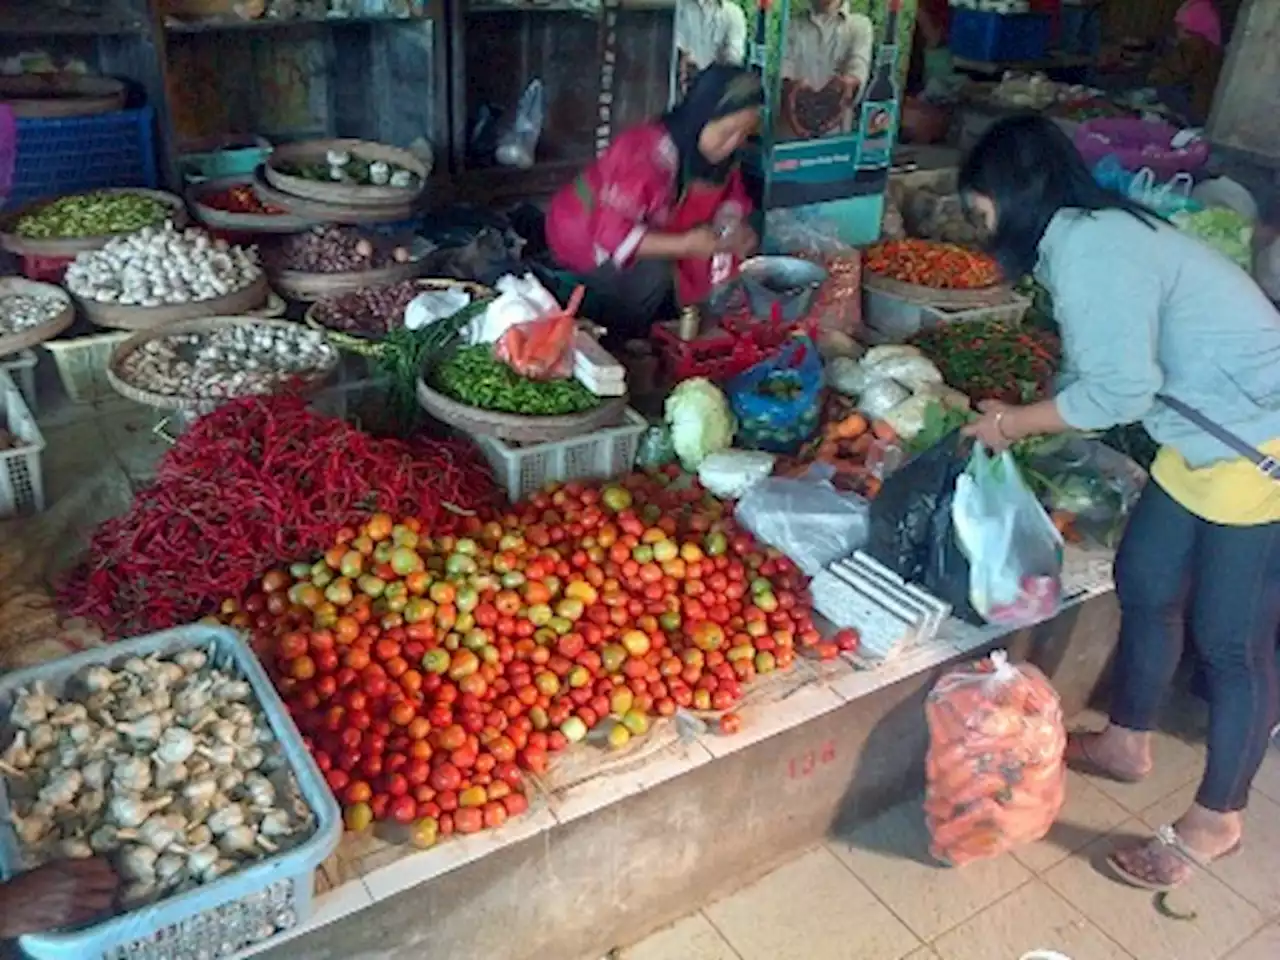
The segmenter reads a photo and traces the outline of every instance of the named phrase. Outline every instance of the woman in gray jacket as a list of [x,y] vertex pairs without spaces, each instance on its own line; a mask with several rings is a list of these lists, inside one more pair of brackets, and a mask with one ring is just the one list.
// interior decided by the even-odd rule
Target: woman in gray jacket
[[1275,647],[1280,621],[1280,471],[1274,458],[1280,458],[1280,314],[1249,276],[1236,265],[1126,198],[1099,187],[1067,137],[1049,119],[1031,116],[1010,118],[992,127],[967,158],[961,172],[961,193],[973,219],[991,231],[990,249],[1010,279],[1032,274],[1052,293],[1068,374],[1056,397],[1024,406],[988,403],[968,432],[997,450],[1026,437],[1142,422],[1161,447],[1148,486],[1133,514],[1116,559],[1116,586],[1122,615],[1109,722],[1100,732],[1073,734],[1068,743],[1068,763],[1089,772],[1127,782],[1143,779],[1152,769],[1151,736],[1188,636],[1205,670],[1210,708],[1206,768],[1192,807],[1148,843],[1115,851],[1108,863],[1122,880],[1147,889],[1168,890],[1184,882],[1194,869],[1240,848],[1243,809],[1280,713]]

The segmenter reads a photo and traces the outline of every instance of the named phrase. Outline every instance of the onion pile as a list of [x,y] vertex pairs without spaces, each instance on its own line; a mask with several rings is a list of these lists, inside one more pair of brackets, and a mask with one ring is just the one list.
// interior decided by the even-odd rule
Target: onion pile
[[380,336],[402,325],[406,308],[412,300],[424,291],[424,287],[414,279],[383,286],[363,288],[344,295],[317,302],[314,309],[314,319],[329,329],[358,334]]
[[285,237],[265,254],[272,270],[288,270],[306,273],[332,273],[359,272],[386,267],[396,263],[407,263],[413,258],[409,248],[382,237],[368,235],[361,231],[350,227],[328,225]]
[[145,228],[133,234],[112,240],[100,250],[81,253],[67,269],[65,287],[78,296],[96,302],[147,307],[205,301],[223,297],[248,287],[263,274],[254,248],[233,247],[193,227],[179,232],[170,222],[159,228]]

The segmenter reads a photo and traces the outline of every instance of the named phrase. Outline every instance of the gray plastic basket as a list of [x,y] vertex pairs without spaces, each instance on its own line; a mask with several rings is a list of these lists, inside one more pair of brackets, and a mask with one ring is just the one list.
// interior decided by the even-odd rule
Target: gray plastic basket
[[[216,666],[247,679],[300,787],[303,799],[316,816],[316,831],[298,846],[205,885],[77,931],[23,936],[18,944],[28,956],[41,960],[175,960],[227,957],[281,933],[305,919],[310,912],[316,868],[336,850],[343,830],[339,807],[260,663],[236,631],[216,626],[190,625],[118,643],[0,677],[0,731],[0,746],[11,739],[6,721],[18,690],[40,680],[56,693],[75,673],[92,664],[114,664],[132,656],[168,655],[192,648],[207,650]],[[8,822],[9,804],[5,780],[0,776],[0,878],[10,879],[21,862],[16,834]]]

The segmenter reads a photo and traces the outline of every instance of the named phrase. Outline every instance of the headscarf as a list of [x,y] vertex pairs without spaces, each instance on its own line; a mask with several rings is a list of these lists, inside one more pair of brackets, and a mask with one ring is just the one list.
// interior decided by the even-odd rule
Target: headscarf
[[1222,48],[1222,32],[1220,16],[1212,0],[1186,0],[1178,10],[1174,19],[1175,24],[1185,32],[1202,38],[1216,48]]
[[680,181],[682,185],[693,180],[702,180],[716,183],[723,182],[732,168],[733,159],[729,158],[717,165],[704,158],[697,145],[701,132],[710,122],[748,108],[761,106],[765,100],[759,74],[746,68],[715,63],[697,74],[683,100],[662,117],[662,121],[673,139],[680,158]]

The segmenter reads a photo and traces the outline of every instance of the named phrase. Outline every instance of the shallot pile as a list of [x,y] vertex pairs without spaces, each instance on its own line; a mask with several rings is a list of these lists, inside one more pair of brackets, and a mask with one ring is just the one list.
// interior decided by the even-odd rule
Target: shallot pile
[[159,229],[148,227],[130,235],[112,240],[100,250],[81,253],[68,268],[65,277],[65,286],[77,296],[98,302],[147,307],[205,301],[228,295],[251,285],[262,275],[255,249],[230,246],[195,228],[179,231],[169,222]]
[[356,228],[328,225],[285,237],[265,254],[272,270],[288,270],[309,273],[331,273],[358,272],[387,267],[394,263],[406,263],[412,259],[411,249],[381,237],[368,235]]
[[423,287],[414,279],[384,286],[362,288],[353,292],[318,302],[313,310],[315,319],[329,329],[365,335],[380,336],[402,325],[406,308],[413,299],[423,292]]
[[169,396],[212,398],[223,398],[275,392],[293,378],[319,374],[337,363],[336,351],[319,333],[299,326],[246,324],[222,327],[207,333],[183,333],[148,341],[121,361],[119,372],[122,379],[140,389]]
[[53,296],[18,293],[0,296],[0,335],[19,333],[42,325],[55,319],[69,304]]
[[53,860],[110,855],[125,885],[121,901],[131,908],[205,884],[305,838],[316,825],[248,682],[214,665],[208,653],[192,648],[170,657],[130,657],[116,670],[98,664],[78,672],[58,697],[41,682],[19,692],[7,722],[15,730],[0,760],[12,809],[10,814],[27,870]]
[[330,546],[344,527],[357,526],[376,509],[418,518],[433,535],[451,532],[466,512],[489,509],[498,500],[489,470],[469,443],[416,437],[408,441],[377,439],[338,419],[313,413],[300,397],[278,396],[233,399],[195,422],[159,462],[156,482],[139,492],[128,512],[103,524],[93,534],[87,558],[64,586],[60,598],[63,607],[100,624],[109,636],[129,636],[186,623],[218,610],[224,599],[241,596],[255,578],[276,565],[315,557]]

